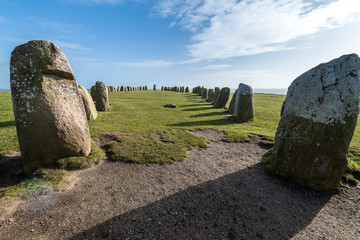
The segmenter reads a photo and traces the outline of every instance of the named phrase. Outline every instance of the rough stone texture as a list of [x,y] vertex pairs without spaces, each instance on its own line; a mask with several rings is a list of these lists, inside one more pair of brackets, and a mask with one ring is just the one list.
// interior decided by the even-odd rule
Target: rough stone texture
[[219,87],[215,87],[214,89],[214,93],[212,97],[212,102],[214,103],[218,97],[220,93],[220,88]]
[[80,93],[83,100],[84,105],[86,113],[87,119],[90,120],[96,119],[98,115],[94,102],[91,96],[87,90],[84,86],[79,85],[78,90],[79,88],[79,93]]
[[203,88],[202,93],[202,98],[206,99],[207,97],[208,99],[208,89],[207,88]]
[[230,103],[229,106],[229,113],[233,114],[234,113],[235,103],[238,91],[238,89],[236,89],[235,93],[234,93]]
[[96,86],[95,85],[91,87],[91,91],[90,89],[92,99],[95,100],[96,98]]
[[225,87],[221,89],[218,95],[218,96],[214,102],[214,108],[224,108],[226,105],[228,101],[230,94],[230,88],[226,87]]
[[108,111],[109,107],[108,89],[105,83],[101,82],[102,81],[97,81],[96,84],[96,107],[97,111]]
[[211,100],[213,96],[214,90],[215,89],[209,89],[208,92],[208,102],[213,102]]
[[357,122],[359,99],[359,84],[360,62],[357,54],[350,54],[320,65],[306,72],[293,81],[289,89],[281,111],[281,119],[276,133],[275,144],[272,155],[267,162],[267,168],[270,172],[293,179],[297,183],[311,188],[323,190],[336,189],[347,165],[347,155],[350,142]]
[[254,117],[254,111],[253,94],[252,89],[250,86],[241,83],[238,88],[237,90],[234,107],[233,114],[234,117],[237,122],[246,122],[252,120]]
[[89,128],[82,99],[79,93],[75,78],[71,68],[63,52],[55,45],[47,41],[32,41],[16,47],[11,54],[10,73],[11,89],[15,119],[19,143],[22,155],[22,162],[25,173],[28,173],[37,168],[43,166],[53,163],[58,158],[71,156],[88,155],[91,150]]

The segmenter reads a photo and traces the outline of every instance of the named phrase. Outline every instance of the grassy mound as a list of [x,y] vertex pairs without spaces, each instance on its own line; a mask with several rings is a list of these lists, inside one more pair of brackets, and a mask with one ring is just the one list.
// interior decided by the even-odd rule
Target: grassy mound
[[207,147],[204,138],[197,137],[185,130],[179,129],[172,129],[159,132],[147,131],[119,131],[111,136],[113,140],[106,145],[112,161],[119,161],[145,164],[158,163],[162,164],[167,163],[173,163],[177,161],[183,161],[187,156],[186,151],[191,150],[194,146]]

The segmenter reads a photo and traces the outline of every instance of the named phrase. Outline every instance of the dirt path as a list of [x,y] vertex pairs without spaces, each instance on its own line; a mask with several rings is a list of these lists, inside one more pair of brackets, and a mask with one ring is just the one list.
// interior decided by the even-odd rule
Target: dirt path
[[189,153],[189,158],[182,162],[170,165],[141,165],[106,162],[92,169],[77,172],[75,175],[78,180],[72,189],[60,193],[56,192],[49,193],[47,197],[40,198],[20,203],[15,212],[0,221],[0,239],[177,239],[352,239],[360,239],[360,189],[342,186],[338,192],[317,192],[292,184],[286,180],[268,175],[260,162],[267,150],[254,143],[235,143],[215,142],[221,137],[219,133],[208,130],[197,133],[213,141],[208,149],[195,149]]

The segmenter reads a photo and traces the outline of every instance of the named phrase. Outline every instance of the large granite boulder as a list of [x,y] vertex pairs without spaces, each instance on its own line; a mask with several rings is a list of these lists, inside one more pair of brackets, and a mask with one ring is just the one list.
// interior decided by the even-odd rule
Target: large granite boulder
[[220,93],[220,88],[219,87],[215,87],[214,89],[214,93],[212,97],[211,98],[211,102],[213,102],[213,105],[214,103],[218,97]]
[[108,111],[109,107],[108,89],[105,83],[101,82],[102,81],[97,81],[96,84],[96,107],[97,111]]
[[252,120],[254,117],[254,111],[253,94],[252,89],[250,86],[241,83],[238,88],[234,106],[234,110],[233,115],[236,121],[239,122],[246,122]]
[[221,89],[218,95],[218,96],[214,102],[214,108],[225,108],[226,105],[228,101],[230,94],[230,89],[231,88],[225,87]]
[[235,93],[234,93],[229,105],[229,109],[228,110],[230,114],[233,114],[234,112],[235,106],[235,102],[237,97],[238,89],[236,89]]
[[272,156],[266,162],[267,169],[271,172],[289,178],[302,185],[318,190],[336,189],[347,165],[347,157],[349,145],[356,125],[359,109],[359,86],[360,60],[356,54],[342,56],[327,63],[321,64],[303,74],[294,80],[288,90],[287,96],[282,108],[280,121],[277,129]]
[[78,90],[77,84],[71,68],[64,54],[57,46],[50,42],[46,41],[31,41],[25,44],[17,46],[13,51],[11,55],[10,70],[10,75],[11,89],[16,126],[19,143],[22,156],[22,162],[25,173],[28,173],[39,167],[49,165],[58,159],[63,157],[76,156],[85,156],[89,154],[91,150],[90,139],[90,133],[83,102]]
[[93,100],[91,96],[87,90],[84,86],[79,85],[78,89],[81,96],[83,100],[84,105],[88,121],[89,120],[93,120],[97,118],[98,114]]

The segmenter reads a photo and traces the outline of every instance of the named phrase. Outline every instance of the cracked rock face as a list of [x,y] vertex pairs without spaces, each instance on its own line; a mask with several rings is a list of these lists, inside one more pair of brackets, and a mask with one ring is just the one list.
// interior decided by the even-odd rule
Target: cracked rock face
[[288,90],[287,97],[282,106],[281,117],[276,134],[272,157],[268,158],[267,168],[270,172],[291,178],[302,185],[321,190],[336,189],[347,165],[347,156],[349,145],[357,123],[359,100],[359,88],[360,60],[356,54],[342,56],[327,63],[321,64],[303,74],[293,81]]
[[63,52],[55,44],[45,41],[32,41],[16,47],[11,54],[10,73],[11,88],[14,112],[19,143],[22,155],[22,161],[25,172],[30,172],[36,168],[50,164],[57,159],[63,157],[83,155],[87,155],[91,152],[89,128],[82,99],[79,93],[75,78],[71,68]]
[[254,117],[254,111],[253,94],[252,89],[250,86],[241,83],[238,88],[234,95],[235,99],[233,114],[234,117],[237,122],[246,122],[252,120]]

